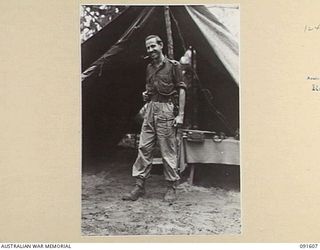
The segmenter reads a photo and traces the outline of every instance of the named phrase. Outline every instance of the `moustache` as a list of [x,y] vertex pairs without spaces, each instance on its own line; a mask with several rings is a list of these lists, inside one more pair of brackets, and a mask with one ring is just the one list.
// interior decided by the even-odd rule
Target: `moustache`
[[151,58],[151,54],[155,54],[155,52],[153,52],[147,55],[141,56],[142,59],[146,60]]

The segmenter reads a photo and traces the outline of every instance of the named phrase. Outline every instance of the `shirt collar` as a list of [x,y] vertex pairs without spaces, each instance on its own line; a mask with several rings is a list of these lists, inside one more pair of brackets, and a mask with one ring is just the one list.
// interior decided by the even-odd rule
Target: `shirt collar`
[[151,65],[155,68],[161,68],[166,62],[167,64],[168,59],[164,54],[164,58],[163,61],[158,65],[160,66],[155,66],[152,61]]

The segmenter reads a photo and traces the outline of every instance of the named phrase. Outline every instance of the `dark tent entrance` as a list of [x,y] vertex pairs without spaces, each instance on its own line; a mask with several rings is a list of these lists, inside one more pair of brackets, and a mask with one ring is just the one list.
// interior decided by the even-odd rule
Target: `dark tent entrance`
[[[143,105],[141,94],[145,87],[145,69],[148,62],[145,58],[145,37],[151,34],[159,35],[165,44],[163,53],[167,54],[167,33],[163,6],[131,6],[100,31],[81,45],[83,78],[82,83],[82,148],[84,161],[105,156],[111,153],[125,133],[138,132],[140,129],[135,122],[134,118]],[[170,14],[174,53],[174,59],[179,60],[191,45],[196,51],[197,72],[198,82],[201,87],[197,97],[199,107],[195,116],[200,130],[219,131],[233,137],[239,126],[238,47],[223,24],[203,6],[170,6]]]

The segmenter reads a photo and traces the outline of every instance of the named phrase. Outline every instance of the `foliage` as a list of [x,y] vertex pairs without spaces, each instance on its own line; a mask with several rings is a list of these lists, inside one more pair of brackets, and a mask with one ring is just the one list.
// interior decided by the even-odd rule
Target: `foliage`
[[96,33],[121,13],[126,7],[127,6],[103,5],[83,5],[81,6],[80,15],[80,26],[81,42],[85,41]]

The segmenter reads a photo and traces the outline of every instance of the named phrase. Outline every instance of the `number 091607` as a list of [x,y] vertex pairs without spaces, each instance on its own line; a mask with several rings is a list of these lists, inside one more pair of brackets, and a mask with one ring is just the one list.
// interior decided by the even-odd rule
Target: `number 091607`
[[301,249],[316,249],[318,246],[318,244],[301,244],[299,245]]

